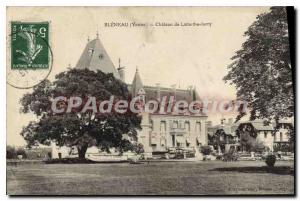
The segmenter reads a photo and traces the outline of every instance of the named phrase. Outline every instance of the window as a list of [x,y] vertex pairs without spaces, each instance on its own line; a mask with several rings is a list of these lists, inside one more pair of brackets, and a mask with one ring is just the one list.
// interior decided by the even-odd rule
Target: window
[[89,48],[88,52],[91,54],[93,54],[94,50],[93,48]]
[[174,121],[173,124],[173,128],[178,128],[178,121]]
[[183,122],[181,121],[179,121],[179,128],[183,128]]
[[139,95],[139,99],[140,101],[145,102],[145,96],[143,95]]
[[166,139],[165,138],[161,138],[160,141],[160,143],[161,147],[165,147],[166,141]]
[[161,121],[160,126],[160,131],[166,131],[166,122],[165,121]]
[[99,54],[99,59],[103,59],[104,57],[104,55],[103,54]]
[[264,131],[264,138],[267,138],[267,131]]
[[190,123],[189,122],[185,122],[185,128],[188,133],[190,130]]
[[280,141],[283,141],[283,134],[284,133],[280,132]]
[[224,135],[222,133],[219,137],[220,142],[221,141],[222,141],[226,140],[224,139]]
[[200,122],[196,122],[196,132],[202,131],[201,130],[201,123]]

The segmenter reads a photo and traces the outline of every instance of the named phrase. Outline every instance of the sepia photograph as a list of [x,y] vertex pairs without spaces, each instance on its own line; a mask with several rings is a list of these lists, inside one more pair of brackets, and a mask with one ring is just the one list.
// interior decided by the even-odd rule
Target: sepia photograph
[[296,196],[295,162],[295,87],[295,30],[294,7],[274,6],[244,7],[149,7],[53,6],[6,6],[6,194],[10,196],[23,195],[37,195],[158,196]]

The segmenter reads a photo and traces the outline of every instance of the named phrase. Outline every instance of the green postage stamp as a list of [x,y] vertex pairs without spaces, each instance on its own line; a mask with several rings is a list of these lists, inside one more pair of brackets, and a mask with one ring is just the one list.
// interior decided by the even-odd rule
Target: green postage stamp
[[49,23],[47,22],[11,22],[11,69],[23,70],[32,69],[48,69],[49,67]]

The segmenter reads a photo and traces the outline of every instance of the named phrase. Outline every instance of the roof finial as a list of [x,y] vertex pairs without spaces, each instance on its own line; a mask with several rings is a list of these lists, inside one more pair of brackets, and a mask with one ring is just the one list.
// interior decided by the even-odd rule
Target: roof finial
[[87,40],[89,43],[90,39],[89,36],[88,36]]
[[138,66],[136,66],[136,72],[138,72]]
[[119,68],[121,68],[121,59],[119,57]]

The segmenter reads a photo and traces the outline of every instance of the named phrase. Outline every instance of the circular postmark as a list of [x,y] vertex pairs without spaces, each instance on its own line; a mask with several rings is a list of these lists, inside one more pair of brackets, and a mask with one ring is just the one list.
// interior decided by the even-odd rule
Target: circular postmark
[[24,24],[12,24],[12,33],[9,38],[8,51],[12,54],[7,54],[8,58],[7,73],[7,84],[15,88],[24,89],[28,89],[33,87],[37,85],[47,78],[52,70],[53,58],[53,54],[48,42],[48,30],[42,26],[30,23]]

